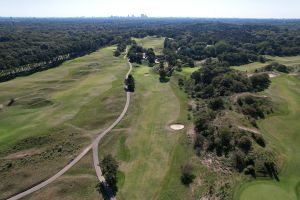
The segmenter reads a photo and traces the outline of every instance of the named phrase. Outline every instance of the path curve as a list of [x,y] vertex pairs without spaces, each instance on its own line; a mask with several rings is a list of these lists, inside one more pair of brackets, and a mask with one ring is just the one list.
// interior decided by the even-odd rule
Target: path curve
[[[80,154],[61,170],[56,174],[48,179],[29,189],[14,196],[6,200],[17,200],[22,198],[41,189],[45,187],[54,181],[65,173],[77,163],[92,149],[93,149],[93,156],[94,158],[97,154],[97,160],[98,159],[97,163],[97,167],[95,166],[96,171],[98,179],[101,181],[98,177],[102,177],[101,169],[98,165],[99,161],[98,157],[98,145],[101,140],[120,122],[125,115],[128,109],[130,101],[130,93],[126,91],[127,98],[125,106],[123,111],[115,122],[107,129],[103,132],[94,140],[92,144],[91,144],[83,150]],[[126,79],[128,77],[132,70],[132,64],[128,61],[130,69],[126,75]],[[97,151],[95,156],[94,153],[95,155],[95,150],[97,150]],[[94,160],[94,164],[95,162],[95,158]]]
[[[126,92],[127,99],[126,102],[125,106],[121,114],[115,122],[106,130],[100,135],[96,139],[93,143],[92,146],[93,154],[93,158],[94,166],[98,179],[101,183],[106,183],[105,178],[103,177],[101,169],[99,163],[99,157],[98,152],[99,143],[105,135],[111,131],[124,117],[129,107],[130,101],[130,92]],[[130,68],[127,74],[126,75],[126,79],[127,79],[132,70],[132,64],[128,61],[129,66]],[[112,194],[110,200],[114,200],[116,199]]]

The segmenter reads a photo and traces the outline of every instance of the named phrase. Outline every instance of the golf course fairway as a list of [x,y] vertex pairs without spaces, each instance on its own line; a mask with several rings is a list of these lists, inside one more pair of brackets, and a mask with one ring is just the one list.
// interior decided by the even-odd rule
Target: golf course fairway
[[242,185],[236,195],[236,199],[245,200],[295,200],[299,199],[300,189],[299,185],[300,183],[300,151],[299,147],[300,141],[300,125],[299,121],[300,115],[300,79],[296,76],[286,75],[282,75],[272,80],[272,83],[270,87],[266,92],[276,104],[276,113],[259,122],[259,127],[269,143],[271,145],[279,152],[281,153],[284,160],[284,164],[279,174],[280,181],[277,181],[269,179],[260,179]]

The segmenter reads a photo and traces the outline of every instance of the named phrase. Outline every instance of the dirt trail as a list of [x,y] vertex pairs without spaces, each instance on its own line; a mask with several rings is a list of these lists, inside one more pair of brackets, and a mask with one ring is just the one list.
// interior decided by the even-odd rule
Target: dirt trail
[[251,128],[240,126],[238,126],[239,129],[245,131],[257,134],[260,134],[259,130],[255,129],[256,128]]

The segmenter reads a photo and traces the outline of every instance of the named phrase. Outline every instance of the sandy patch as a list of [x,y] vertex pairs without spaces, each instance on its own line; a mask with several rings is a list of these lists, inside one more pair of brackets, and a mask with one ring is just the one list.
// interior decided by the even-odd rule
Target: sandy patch
[[270,78],[274,78],[278,76],[279,76],[279,74],[273,73],[268,73],[268,75]]
[[243,131],[246,131],[251,133],[260,134],[260,133],[257,129],[253,128],[249,128],[241,126],[238,126],[238,130],[239,129]]
[[187,127],[187,134],[189,138],[194,138],[195,134],[195,129],[194,125],[191,125]]
[[41,153],[41,150],[35,149],[27,149],[29,150],[25,150],[11,154],[4,158],[9,159],[17,159],[25,157],[30,156],[36,155]]
[[251,73],[248,73],[247,76],[249,78],[253,76],[255,74]]
[[148,77],[150,74],[149,73],[145,73],[144,76]]
[[185,128],[185,126],[181,124],[174,124],[170,125],[170,127],[171,129],[176,131],[181,130]]

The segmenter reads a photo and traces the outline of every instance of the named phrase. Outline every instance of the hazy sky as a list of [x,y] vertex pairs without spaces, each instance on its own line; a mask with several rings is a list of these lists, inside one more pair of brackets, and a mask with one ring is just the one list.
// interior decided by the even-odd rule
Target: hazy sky
[[139,15],[144,13],[152,17],[167,17],[171,16],[176,17],[222,17],[229,18],[233,17],[246,18],[300,18],[300,0],[0,0],[0,16],[27,17],[77,17],[84,16],[89,17],[93,16],[98,17],[114,15],[115,16],[126,16],[129,14]]

